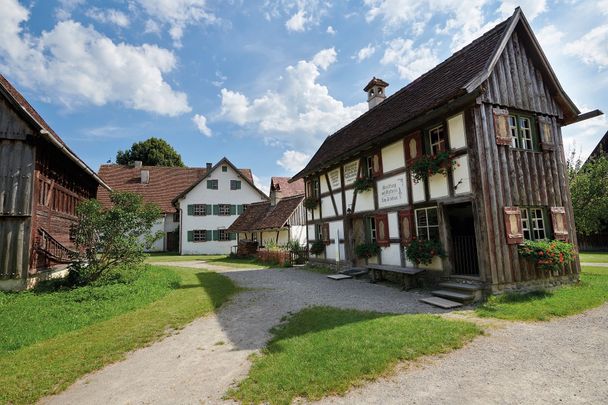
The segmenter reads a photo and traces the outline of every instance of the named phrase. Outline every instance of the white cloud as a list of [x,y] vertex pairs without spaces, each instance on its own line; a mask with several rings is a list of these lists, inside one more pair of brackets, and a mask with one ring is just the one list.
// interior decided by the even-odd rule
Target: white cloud
[[394,64],[397,68],[400,77],[412,81],[438,64],[439,60],[435,52],[431,43],[428,43],[419,47],[415,47],[413,41],[410,39],[397,38],[390,41],[380,62],[385,65]]
[[330,34],[331,35],[335,35],[336,33],[336,31],[331,25],[327,27],[326,33]]
[[270,185],[269,187],[270,182],[270,178],[266,177],[262,178],[259,177],[253,173],[252,173],[254,184],[254,185],[268,196],[270,192]]
[[271,138],[275,142],[305,151],[313,151],[323,138],[354,119],[367,110],[367,103],[363,102],[352,106],[346,106],[331,96],[327,87],[318,83],[319,66],[309,61],[299,61],[296,65],[287,67],[284,76],[278,84],[278,90],[271,90],[251,100],[241,93],[223,88],[221,92],[221,117],[240,126],[251,126],[256,134],[262,138]]
[[217,17],[212,13],[207,10],[206,0],[136,0],[151,18],[161,24],[169,26],[169,34],[174,42],[174,46],[181,47],[181,38],[186,27],[200,22],[209,23],[213,23],[217,21]]
[[304,10],[300,10],[295,13],[292,17],[285,22],[285,25],[288,30],[291,31],[301,32],[305,30],[305,28],[307,21],[306,15]]
[[608,67],[608,23],[594,28],[579,39],[569,43],[565,46],[565,50],[568,54],[580,57],[586,64],[595,65],[601,69]]
[[334,48],[330,48],[324,49],[320,51],[313,57],[312,62],[317,66],[326,71],[330,65],[336,62],[337,58],[337,54]]
[[539,41],[542,48],[551,48],[561,44],[564,36],[564,33],[559,30],[555,25],[550,24],[543,27],[535,33],[536,36]]
[[608,15],[608,0],[599,0],[598,4],[597,5],[600,11],[604,14]]
[[111,39],[96,31],[71,20],[61,21],[49,31],[45,31],[38,37],[23,31],[20,25],[29,19],[29,12],[15,0],[0,0],[0,9],[4,10],[0,15],[0,69],[28,88],[35,89],[39,95],[68,106],[81,103],[88,103],[100,106],[109,103],[120,103],[130,108],[172,116],[190,111],[186,94],[172,89],[162,76],[176,69],[176,59],[172,52],[152,45],[135,46],[123,43],[114,43]]
[[283,167],[288,173],[292,175],[298,172],[303,169],[309,160],[310,156],[304,153],[293,150],[285,150],[281,158],[276,162],[279,166]]
[[539,15],[547,10],[546,0],[502,0],[499,10],[504,18],[510,16],[514,11],[516,7],[520,6],[525,15],[528,20],[532,21]]
[[[564,149],[567,155],[572,148],[576,148],[577,152],[581,152],[581,158],[584,160],[589,156],[608,128],[608,119],[606,115],[597,117],[564,127],[562,129],[564,141]],[[582,106],[580,110],[584,112],[592,109],[586,106]]]
[[192,119],[195,124],[196,125],[198,130],[204,135],[208,137],[212,137],[212,132],[210,128],[207,126],[207,122],[206,117],[200,114],[195,114]]
[[375,53],[376,49],[375,47],[371,45],[371,43],[365,47],[360,49],[357,53],[356,58],[358,62],[360,62],[370,57]]
[[69,19],[72,13],[76,8],[85,3],[86,0],[59,0],[58,2],[59,4],[55,11],[55,15],[58,20],[64,20]]
[[144,29],[144,33],[147,33],[160,34],[161,30],[161,28],[159,24],[155,21],[151,19],[148,19],[145,23]]
[[90,18],[102,23],[110,23],[123,28],[128,26],[130,22],[126,14],[118,10],[113,9],[109,9],[103,10],[96,7],[91,8],[84,13]]

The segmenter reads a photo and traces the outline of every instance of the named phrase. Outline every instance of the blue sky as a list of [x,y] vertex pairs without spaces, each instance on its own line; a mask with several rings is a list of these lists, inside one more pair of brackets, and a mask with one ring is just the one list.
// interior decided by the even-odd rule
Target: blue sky
[[[565,90],[583,112],[597,107],[608,113],[608,0],[587,1],[565,0],[490,1],[486,0],[358,0],[333,2],[316,0],[241,1],[183,0],[37,0],[0,0],[0,71],[11,80],[62,138],[93,168],[115,158],[116,152],[151,136],[162,137],[175,147],[187,165],[200,166],[226,156],[240,167],[250,167],[264,187],[272,175],[289,175],[300,169],[326,136],[367,110],[363,88],[373,75],[388,81],[390,95],[511,14],[518,4],[523,8]],[[601,117],[563,129],[568,149],[574,142],[584,158],[608,129],[608,119]]]

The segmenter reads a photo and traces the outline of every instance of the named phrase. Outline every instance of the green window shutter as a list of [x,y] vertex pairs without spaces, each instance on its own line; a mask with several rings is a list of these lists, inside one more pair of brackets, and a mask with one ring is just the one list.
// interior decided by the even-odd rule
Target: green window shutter
[[212,180],[207,180],[207,189],[211,189],[213,188],[213,184]]
[[237,214],[240,215],[244,212],[243,205],[237,205]]
[[237,211],[237,206],[235,205],[230,205],[230,215],[236,215]]
[[205,211],[205,215],[212,215],[212,209],[213,211],[212,205],[208,204],[207,206],[206,204]]
[[213,215],[219,215],[219,205],[213,205]]
[[190,215],[194,215],[194,205],[190,204],[187,207],[187,214]]
[[239,190],[241,189],[241,181],[239,180],[240,181],[236,181],[236,189]]
[[212,230],[212,240],[214,241],[218,241],[219,239],[219,230]]
[[229,235],[230,240],[236,240],[237,235],[235,234],[237,233],[231,232]]
[[189,242],[193,242],[194,240],[194,231],[187,231],[187,241]]

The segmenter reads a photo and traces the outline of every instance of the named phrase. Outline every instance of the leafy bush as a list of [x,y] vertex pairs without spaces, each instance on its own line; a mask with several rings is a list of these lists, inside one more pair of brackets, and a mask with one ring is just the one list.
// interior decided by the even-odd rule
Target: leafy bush
[[304,207],[310,210],[314,210],[318,205],[319,201],[318,198],[314,197],[308,197],[304,199],[303,204]]
[[409,260],[417,264],[430,264],[435,256],[444,256],[445,254],[442,245],[438,240],[432,239],[429,240],[425,239],[419,239],[414,237],[406,247],[406,255]]
[[306,260],[305,255],[305,250],[304,246],[302,246],[298,240],[289,240],[285,248],[295,256],[295,264],[301,264],[305,263]]
[[411,166],[411,170],[413,181],[417,183],[435,174],[442,174],[447,176],[448,172],[458,163],[455,161],[450,159],[448,152],[441,152],[432,156],[424,155],[414,161]]
[[372,179],[368,177],[363,177],[365,178],[359,178],[355,180],[354,184],[354,188],[357,193],[365,192],[366,191],[370,190],[373,186],[373,179]]
[[75,261],[71,266],[69,278],[74,285],[86,285],[99,279],[105,274],[120,266],[132,267],[142,263],[145,257],[143,251],[162,235],[162,230],[155,234],[150,233],[152,226],[161,217],[162,211],[154,204],[144,203],[142,197],[136,194],[127,192],[115,192],[110,195],[112,206],[105,210],[97,200],[88,200],[79,204],[77,208],[78,222],[73,228],[73,233],[78,254]]
[[355,254],[360,258],[370,258],[379,255],[382,249],[375,243],[363,243],[355,246]]
[[558,269],[564,265],[573,262],[577,256],[573,245],[566,242],[555,240],[542,240],[536,241],[526,240],[524,243],[518,246],[518,251],[520,255],[528,260],[534,261],[541,268],[552,270]]
[[310,249],[310,253],[314,254],[315,255],[319,255],[325,252],[325,243],[321,240],[315,240],[311,245]]

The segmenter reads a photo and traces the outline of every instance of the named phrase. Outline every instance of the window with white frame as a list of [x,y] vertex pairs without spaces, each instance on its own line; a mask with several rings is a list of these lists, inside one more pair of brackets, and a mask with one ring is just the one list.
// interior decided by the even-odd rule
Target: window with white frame
[[535,240],[546,239],[548,236],[548,231],[545,216],[545,212],[544,208],[532,207],[520,208],[524,238],[528,240]]
[[225,230],[227,229],[219,229],[218,232],[218,240],[221,241],[226,241],[230,240],[230,233]]
[[373,156],[367,156],[365,162],[365,174],[367,178],[372,178],[373,176]]
[[231,180],[230,183],[230,189],[233,190],[240,190],[241,188],[241,181],[239,180]]
[[432,155],[435,155],[442,151],[446,149],[445,147],[445,143],[444,128],[442,124],[429,130],[428,133],[428,140],[429,150]]
[[219,209],[218,207],[219,213],[217,213],[221,216],[227,216],[231,215],[230,210],[231,207],[230,204],[219,204]]
[[207,237],[207,231],[205,230],[193,230],[193,241],[196,242],[205,242],[208,240]]
[[512,140],[512,147],[522,149],[531,150],[535,150],[535,143],[534,138],[535,134],[533,130],[534,121],[531,116],[513,114],[509,116],[509,124]]
[[377,234],[376,221],[375,217],[368,217],[367,220],[368,236],[370,244],[371,243],[375,243],[377,240]]
[[423,239],[428,239],[426,240],[434,239],[439,240],[439,229],[437,207],[429,207],[427,208],[415,209],[416,227],[417,237]]
[[517,117],[510,115],[509,118],[509,126],[512,139],[512,147],[515,148],[520,148],[520,144],[519,140],[517,122]]
[[204,216],[208,214],[206,209],[206,205],[204,204],[194,204],[193,213],[194,216]]

